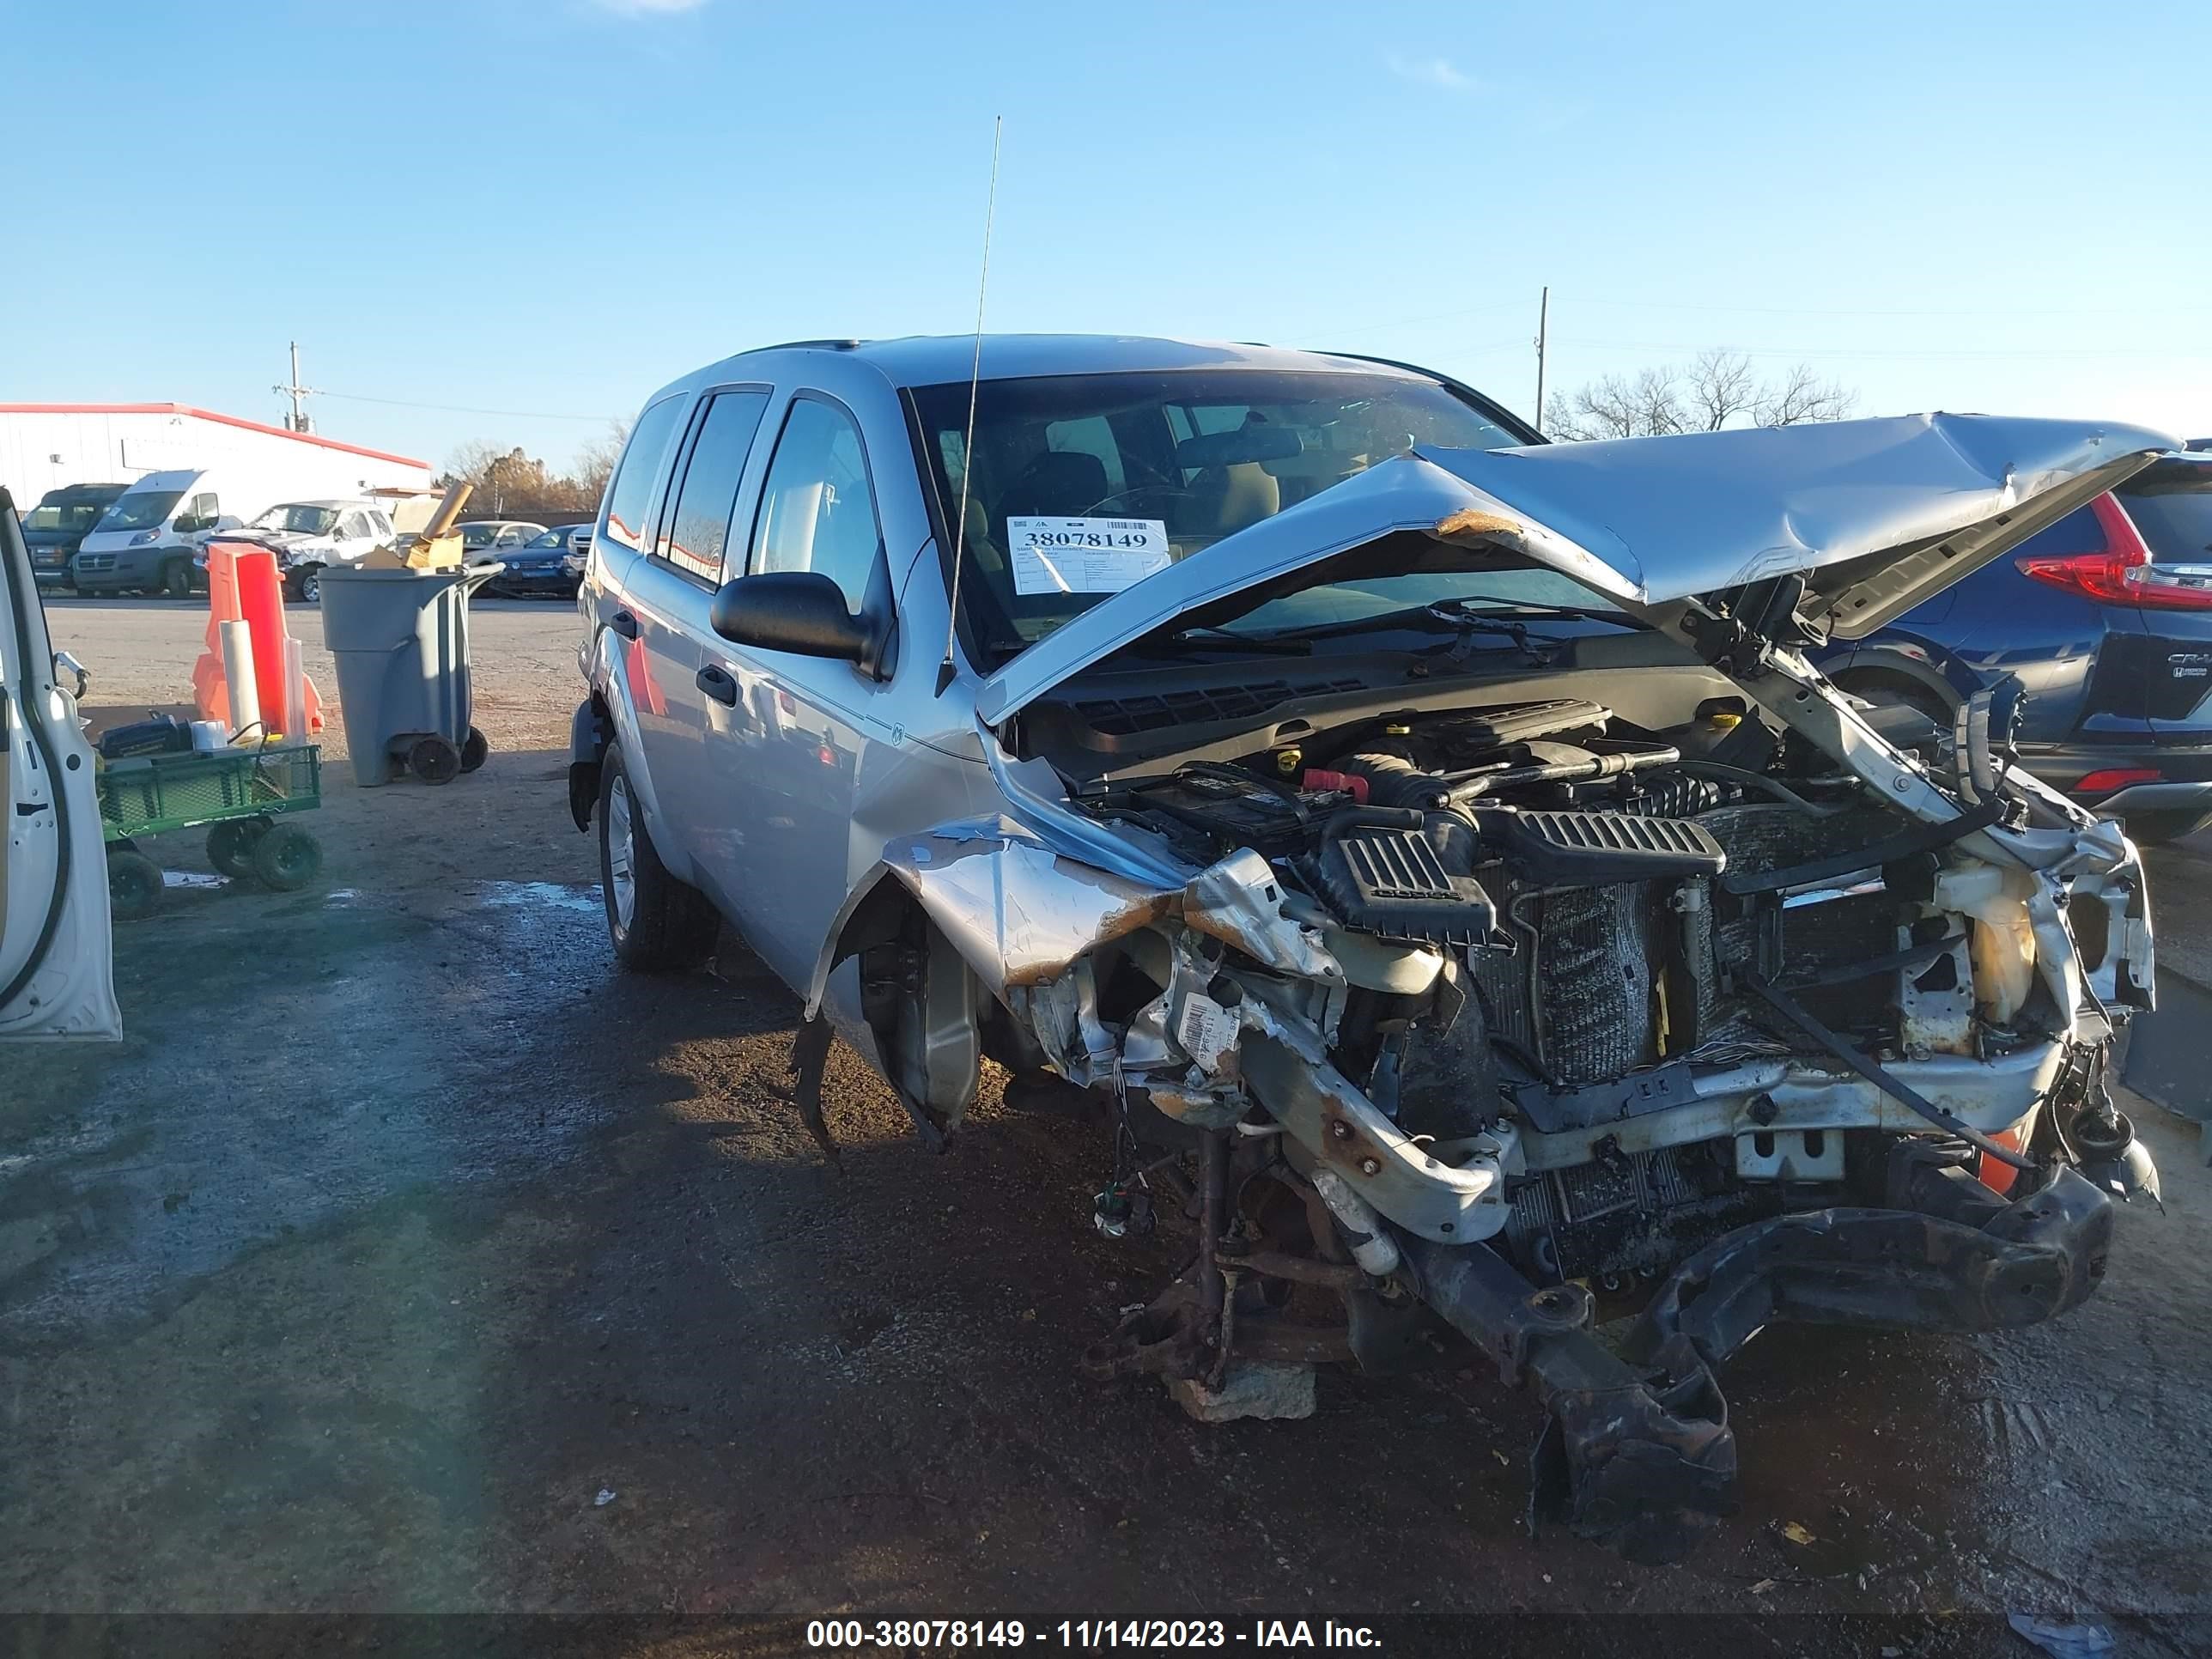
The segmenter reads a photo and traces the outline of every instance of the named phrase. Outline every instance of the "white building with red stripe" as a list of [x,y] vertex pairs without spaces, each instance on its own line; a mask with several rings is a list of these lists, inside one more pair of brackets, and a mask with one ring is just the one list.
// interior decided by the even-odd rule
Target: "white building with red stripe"
[[222,468],[278,481],[271,500],[344,498],[374,489],[417,489],[429,486],[434,469],[425,461],[178,404],[0,404],[0,485],[12,491],[19,509],[27,512],[48,491],[70,483],[131,483],[152,471]]

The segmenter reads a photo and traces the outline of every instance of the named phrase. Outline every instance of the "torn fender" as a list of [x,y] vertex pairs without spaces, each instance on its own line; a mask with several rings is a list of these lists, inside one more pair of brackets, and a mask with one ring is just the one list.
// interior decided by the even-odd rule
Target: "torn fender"
[[886,843],[882,859],[842,905],[820,951],[807,993],[806,1017],[817,1017],[836,963],[889,937],[902,895],[912,896],[993,997],[1056,978],[1088,951],[1171,917],[1227,943],[1273,969],[1330,984],[1342,983],[1345,973],[1314,925],[1284,915],[1282,890],[1264,859],[1243,850],[1170,887],[1105,872],[1054,850],[1033,831],[1002,816],[952,822]]

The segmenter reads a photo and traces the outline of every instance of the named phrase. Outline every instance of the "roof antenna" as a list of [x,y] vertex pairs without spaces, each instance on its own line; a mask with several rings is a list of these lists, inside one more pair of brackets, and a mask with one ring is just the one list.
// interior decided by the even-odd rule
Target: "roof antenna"
[[954,647],[957,634],[967,511],[972,473],[973,452],[989,252],[994,215],[1003,116],[994,117],[993,151],[979,291],[969,399],[962,457],[962,476],[958,513],[955,527],[956,540],[945,655],[938,674],[936,690],[941,696],[955,677]]

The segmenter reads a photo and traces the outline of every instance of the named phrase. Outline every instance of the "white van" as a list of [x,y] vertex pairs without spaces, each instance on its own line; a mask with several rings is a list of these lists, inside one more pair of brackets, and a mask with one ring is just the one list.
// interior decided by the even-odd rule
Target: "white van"
[[187,597],[199,580],[194,556],[210,534],[238,528],[244,521],[237,507],[258,512],[267,501],[239,502],[235,498],[247,485],[242,477],[227,486],[220,469],[155,471],[141,477],[112,503],[82,543],[71,566],[74,583],[81,593],[138,590]]

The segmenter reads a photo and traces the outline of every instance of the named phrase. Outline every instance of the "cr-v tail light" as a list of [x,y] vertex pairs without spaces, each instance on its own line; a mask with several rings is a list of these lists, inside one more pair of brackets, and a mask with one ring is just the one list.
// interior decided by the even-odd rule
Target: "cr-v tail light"
[[2090,505],[2106,543],[2102,550],[2070,555],[2022,556],[2016,561],[2017,568],[2030,578],[2098,602],[2130,605],[2152,609],[2212,611],[2212,567],[2156,565],[2137,528],[2110,494],[2100,495]]
[[2155,768],[2111,768],[2090,771],[2070,787],[2070,793],[2087,796],[2106,794],[2136,784],[2160,781],[2163,778],[2163,773]]

